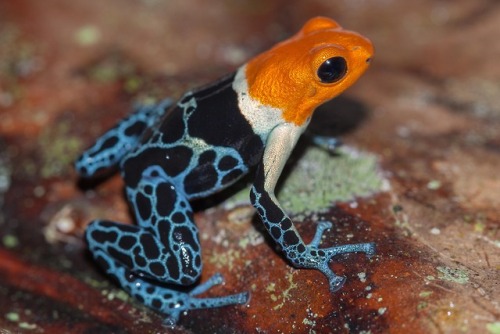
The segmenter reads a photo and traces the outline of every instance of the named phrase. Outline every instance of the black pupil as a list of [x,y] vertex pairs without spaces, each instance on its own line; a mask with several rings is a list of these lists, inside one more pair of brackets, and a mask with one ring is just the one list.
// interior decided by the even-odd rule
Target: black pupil
[[321,65],[318,69],[317,74],[320,79],[322,83],[333,83],[338,81],[344,77],[347,71],[347,63],[343,57],[333,57],[328,59],[324,62]]

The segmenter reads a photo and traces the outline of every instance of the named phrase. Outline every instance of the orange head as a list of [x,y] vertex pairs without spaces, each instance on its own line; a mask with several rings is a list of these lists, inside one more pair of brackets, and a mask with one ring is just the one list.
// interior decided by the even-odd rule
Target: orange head
[[367,69],[374,52],[371,42],[364,37],[354,32],[342,29],[335,21],[324,17],[317,17],[308,21],[297,34],[252,59],[247,63],[246,74],[250,95],[264,105],[268,105],[282,110],[284,119],[297,125],[301,125],[309,118],[316,107],[340,94],[354,83]]

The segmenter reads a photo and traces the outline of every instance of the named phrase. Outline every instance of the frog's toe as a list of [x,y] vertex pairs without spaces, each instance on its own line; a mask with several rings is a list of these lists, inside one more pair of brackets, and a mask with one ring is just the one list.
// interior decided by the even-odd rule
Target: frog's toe
[[376,246],[374,242],[370,242],[372,243],[367,243],[365,247],[366,247],[366,251],[365,252],[368,258],[370,258],[376,254]]
[[329,278],[329,286],[330,290],[332,293],[342,288],[346,281],[346,278],[342,276],[333,275],[333,277]]
[[223,277],[220,273],[216,273],[206,281],[202,283],[193,289],[188,295],[195,296],[204,292],[217,285],[221,284],[225,281]]
[[332,293],[338,290],[343,286],[346,281],[346,278],[342,276],[337,276],[329,266],[330,259],[327,257],[322,260],[323,261],[318,261],[316,269],[317,269],[321,272],[327,277],[329,284],[329,288]]
[[327,255],[330,259],[337,255],[349,253],[355,253],[359,252],[364,253],[369,257],[373,256],[376,250],[374,242],[369,242],[371,243],[367,243],[351,244],[343,245],[322,249]]
[[249,299],[249,292],[243,292],[236,294],[230,295],[217,297],[197,298],[194,297],[190,298],[189,303],[190,306],[189,309],[197,309],[214,308],[226,306],[230,305],[243,304],[247,303]]
[[[179,292],[175,298],[165,302],[163,304],[159,309],[159,311],[168,316],[163,321],[163,325],[171,327],[175,325],[178,321],[181,313],[192,310],[199,309],[204,309],[215,308],[232,305],[245,304],[249,299],[249,292],[244,292],[225,296],[200,298],[193,296],[192,292],[188,294],[180,293]],[[197,291],[198,293],[202,292]]]
[[172,313],[167,316],[163,321],[163,325],[166,327],[170,328],[174,328],[178,321],[179,321],[180,313],[181,312],[175,312],[175,314]]
[[249,302],[250,298],[250,292],[246,291],[245,292],[239,293],[237,298],[237,304],[245,304]]
[[321,242],[321,239],[325,231],[331,228],[332,227],[332,223],[328,221],[322,221],[318,223],[315,235],[312,240],[309,244],[310,247],[318,247]]
[[[329,266],[332,258],[338,255],[355,252],[363,252],[369,257],[375,254],[375,243],[364,243],[345,245],[327,248],[316,248],[320,238],[321,237],[315,236],[314,240],[307,248],[307,256],[304,257],[307,263],[306,267],[314,268],[322,272],[328,279],[330,291],[334,292],[340,289],[344,285],[346,278],[335,274]],[[318,231],[324,230],[328,224],[318,225]]]
[[223,283],[224,281],[223,277],[220,273],[216,273],[206,281],[193,289],[189,294],[189,299],[188,304],[190,309],[207,308],[219,307],[224,306],[238,304],[243,304],[247,302],[249,298],[249,292],[244,292],[227,296],[215,297],[199,298],[195,297],[195,296],[205,292],[215,286]]

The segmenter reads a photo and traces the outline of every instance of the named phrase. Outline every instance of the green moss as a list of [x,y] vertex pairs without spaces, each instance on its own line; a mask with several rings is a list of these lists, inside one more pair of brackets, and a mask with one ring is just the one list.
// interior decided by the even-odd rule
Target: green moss
[[122,290],[113,290],[109,291],[107,290],[103,290],[102,293],[107,299],[111,301],[115,299],[115,298],[125,302],[127,302],[131,300],[130,296],[124,291]]
[[213,252],[211,256],[208,259],[209,263],[213,264],[214,265],[219,269],[227,267],[230,271],[233,271],[235,264],[236,261],[240,260],[241,256],[241,252],[237,250],[232,250],[230,249],[225,252],[216,252],[218,251]]
[[420,310],[418,311],[426,309],[428,307],[428,303],[424,301],[420,301],[422,302],[419,302],[417,306],[417,310]]
[[122,290],[118,290],[115,294],[115,297],[118,299],[123,301],[127,301],[131,300],[131,298],[126,292]]
[[14,322],[18,322],[20,319],[20,317],[18,313],[16,312],[10,312],[5,315],[5,316],[7,320]]
[[[364,197],[383,190],[386,183],[377,171],[377,161],[374,155],[358,151],[345,147],[338,150],[339,155],[333,155],[323,149],[311,145],[293,167],[290,173],[283,182],[277,194],[278,199],[287,212],[293,215],[300,214],[308,214],[315,212],[327,210],[334,202],[349,201],[357,197]],[[248,203],[249,188],[245,188],[230,199],[230,203]]]
[[427,187],[428,189],[432,190],[436,190],[440,188],[441,186],[441,182],[438,180],[432,180],[428,182]]
[[419,297],[424,298],[426,298],[432,295],[433,292],[431,291],[423,291],[419,293]]
[[40,173],[43,179],[64,174],[69,171],[75,159],[82,149],[82,144],[79,138],[70,134],[70,125],[68,121],[55,124],[51,128],[46,128],[40,137],[40,149],[42,153],[42,164],[40,168]]
[[33,330],[37,328],[37,326],[36,324],[32,324],[27,322],[20,322],[19,324],[19,328],[26,330]]
[[488,323],[486,326],[487,331],[492,334],[500,334],[500,322],[494,322],[492,323]]
[[349,201],[357,197],[367,196],[383,189],[384,181],[377,172],[377,164],[375,155],[355,151],[346,147],[339,150],[340,156],[333,156],[323,149],[316,147],[311,147],[304,154],[286,180],[278,196],[282,205],[293,213],[310,213],[324,210],[331,206],[333,202]]
[[282,308],[285,306],[286,302],[291,300],[292,298],[291,291],[297,288],[298,288],[298,284],[294,282],[293,277],[293,273],[289,273],[285,276],[288,282],[288,287],[285,289],[281,291],[281,295],[276,296],[273,292],[270,297],[273,301],[276,301],[281,300],[281,303],[278,304],[273,307],[273,310],[277,310]]
[[99,41],[101,35],[100,30],[95,26],[91,25],[87,25],[78,29],[75,34],[75,39],[78,44],[82,46],[89,46],[95,44]]
[[111,54],[84,68],[84,73],[88,78],[90,80],[101,84],[114,83],[119,81],[123,82],[123,89],[129,93],[133,93],[137,91],[143,83],[141,77],[137,72],[135,64],[127,60],[120,54]]
[[34,44],[24,38],[20,30],[16,26],[3,21],[0,30],[0,77],[2,80],[2,88],[0,92],[0,110],[4,107],[8,107],[13,105],[18,101],[22,99],[24,95],[24,90],[22,82],[32,74],[40,69],[41,64],[36,54],[36,49]]
[[82,277],[81,279],[88,285],[93,288],[99,289],[103,289],[109,287],[109,281],[105,280],[98,280],[88,277]]
[[9,235],[2,236],[2,244],[3,244],[5,248],[13,248],[19,245],[19,241],[16,236],[7,234]]
[[[19,313],[15,312],[8,312],[5,316],[5,318],[9,321],[18,323],[18,327],[24,330],[33,330],[37,328],[37,326],[36,324],[32,324],[24,321],[20,321],[21,319]],[[1,329],[0,332],[1,333],[2,333]]]
[[89,70],[89,78],[94,81],[101,83],[113,82],[119,78],[119,70],[118,66],[111,64],[99,64]]
[[142,81],[140,77],[136,76],[131,76],[127,78],[124,85],[124,89],[129,93],[134,93],[138,91],[142,84]]

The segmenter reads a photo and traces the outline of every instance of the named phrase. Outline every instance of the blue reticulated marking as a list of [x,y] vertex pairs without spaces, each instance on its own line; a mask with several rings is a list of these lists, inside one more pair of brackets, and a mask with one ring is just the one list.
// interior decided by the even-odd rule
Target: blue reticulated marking
[[[127,225],[106,221],[93,221],[86,230],[86,238],[91,252],[107,273],[115,277],[124,289],[148,306],[168,315],[166,323],[175,324],[181,312],[192,309],[216,307],[247,302],[248,294],[244,293],[214,298],[196,298],[195,296],[222,282],[220,274],[188,292],[177,291],[173,286],[168,288],[163,284],[182,285],[193,285],[199,278],[202,270],[201,253],[197,227],[194,223],[192,210],[188,200],[197,197],[204,197],[234,182],[232,175],[243,175],[249,171],[236,149],[228,147],[214,147],[197,138],[191,137],[186,125],[196,106],[196,100],[188,93],[177,105],[183,110],[183,126],[181,138],[171,143],[165,143],[158,123],[171,103],[168,99],[156,106],[139,107],[133,114],[123,120],[97,140],[96,144],[86,151],[76,163],[76,169],[82,176],[91,176],[101,169],[120,164],[126,180],[126,173],[137,175],[139,180],[134,187],[126,187],[126,192],[137,219],[137,225]],[[165,152],[182,147],[189,152],[185,162],[186,166],[174,176],[167,174],[164,164],[175,163],[177,156],[170,162],[166,156],[154,157],[160,163],[141,166],[132,164],[127,171],[127,162],[137,158],[139,163],[150,152]],[[190,177],[196,186],[197,181],[195,173],[200,164],[200,157],[205,154],[213,157],[213,170],[209,186],[196,188],[189,184]],[[145,142],[142,134],[149,131]]]
[[228,305],[239,304],[243,304],[247,302],[249,295],[245,292],[221,297],[203,298],[197,298],[196,296],[208,290],[214,286],[223,283],[223,279],[220,274],[216,274],[206,281],[198,286],[188,293],[182,292],[163,286],[152,283],[140,277],[112,258],[106,252],[99,248],[93,250],[93,254],[96,259],[108,274],[112,275],[127,292],[134,297],[147,306],[167,315],[163,323],[171,327],[178,322],[181,313],[189,310],[220,307]]
[[151,105],[137,106],[132,114],[121,121],[113,128],[97,139],[96,143],[82,154],[75,163],[75,168],[79,174],[86,177],[90,177],[100,170],[112,167],[116,165],[131,151],[140,143],[141,137],[145,130],[154,125],[158,120],[172,104],[172,100],[166,99],[156,105]]
[[[126,192],[138,222],[134,226],[105,221],[95,221],[87,228],[86,235],[91,252],[107,273],[112,274],[127,291],[148,306],[168,315],[166,322],[172,324],[176,322],[181,312],[197,308],[207,308],[247,302],[248,294],[244,293],[214,298],[195,298],[196,295],[223,281],[218,275],[188,292],[181,292],[175,289],[175,285],[190,286],[199,279],[202,269],[200,243],[189,200],[207,196],[226,187],[249,171],[239,151],[233,147],[212,145],[203,140],[206,133],[199,132],[199,137],[191,136],[188,125],[190,119],[197,110],[197,99],[189,92],[178,103],[172,114],[164,112],[172,102],[166,100],[156,106],[139,107],[134,113],[98,139],[95,145],[85,152],[76,164],[77,171],[84,176],[89,176],[104,168],[119,165],[127,185]],[[331,292],[337,290],[344,284],[345,279],[334,274],[328,265],[332,258],[339,254],[354,252],[364,252],[369,255],[375,254],[374,243],[367,243],[324,248],[319,248],[323,232],[332,227],[330,222],[320,222],[312,242],[305,245],[290,219],[271,195],[264,190],[265,176],[260,166],[251,195],[252,201],[257,209],[268,232],[283,250],[287,258],[297,267],[313,268],[321,271],[328,277]],[[339,142],[335,140],[315,138],[316,143],[332,150]],[[173,133],[161,127],[166,124],[178,126]],[[224,142],[225,137],[216,137],[214,142]]]
[[[232,179],[231,182],[225,182],[225,178],[236,171],[242,176],[248,173],[249,169],[244,162],[237,150],[231,147],[211,146],[199,138],[193,137],[189,134],[188,123],[190,117],[197,107],[196,99],[188,92],[177,104],[183,111],[183,133],[178,141],[171,143],[166,143],[163,139],[163,133],[155,129],[148,142],[136,148],[126,159],[131,159],[135,157],[140,157],[149,150],[156,149],[161,149],[166,150],[184,147],[191,150],[192,154],[186,167],[179,173],[171,178],[171,182],[177,186],[179,191],[183,192],[188,199],[199,198],[206,197],[222,189],[235,182],[238,178]],[[215,156],[213,164],[213,174],[216,180],[206,189],[197,191],[185,189],[184,185],[189,176],[199,165],[199,157],[206,152],[213,152]],[[223,170],[219,167],[222,160],[229,158],[234,159],[235,163],[230,169]],[[176,157],[171,157],[173,164]],[[157,159],[161,160],[161,156]],[[208,172],[204,171],[205,175]]]
[[328,279],[331,292],[339,290],[345,282],[345,277],[337,276],[328,265],[334,256],[347,253],[358,252],[362,252],[370,256],[375,255],[375,243],[368,243],[352,244],[326,248],[319,248],[322,236],[326,230],[330,229],[332,225],[330,222],[319,222],[315,235],[310,243],[306,245],[298,233],[289,217],[283,211],[275,201],[268,194],[258,190],[258,186],[253,186],[251,192],[251,199],[253,204],[257,210],[266,228],[277,244],[279,244],[286,256],[296,267],[317,269],[323,273]]

